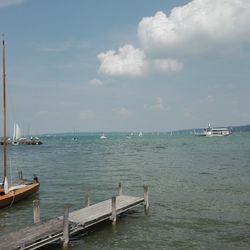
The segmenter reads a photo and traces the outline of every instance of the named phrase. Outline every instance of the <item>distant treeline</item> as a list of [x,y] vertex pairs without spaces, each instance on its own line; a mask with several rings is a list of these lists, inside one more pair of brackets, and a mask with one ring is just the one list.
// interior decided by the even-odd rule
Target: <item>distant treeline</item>
[[233,131],[231,132],[250,132],[250,125],[246,125],[242,126],[237,126],[227,127],[231,130]]

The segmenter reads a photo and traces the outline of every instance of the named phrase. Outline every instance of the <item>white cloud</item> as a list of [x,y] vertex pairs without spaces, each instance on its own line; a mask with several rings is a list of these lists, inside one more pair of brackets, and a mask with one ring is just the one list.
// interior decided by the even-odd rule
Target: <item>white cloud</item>
[[92,120],[96,117],[95,116],[94,112],[90,110],[85,110],[87,111],[81,111],[79,115],[80,120]]
[[104,83],[100,80],[95,78],[91,80],[87,83],[94,86],[102,86],[103,84]]
[[135,48],[131,45],[126,45],[120,48],[117,53],[113,50],[107,51],[109,52],[99,54],[98,59],[102,62],[99,69],[99,73],[104,75],[113,76],[129,76],[140,77],[155,72],[160,72],[164,73],[181,71],[183,67],[183,63],[180,62],[174,59],[167,58],[165,59],[153,59],[147,58],[143,50]]
[[126,45],[118,49],[118,52],[114,51],[115,50],[110,50],[105,53],[100,53],[98,56],[99,61],[100,59],[101,64],[98,72],[105,75],[112,76],[142,76],[144,73],[147,66],[147,63],[145,59],[146,57],[143,50],[136,48],[135,48],[131,45]]
[[7,6],[20,4],[25,2],[25,0],[0,0],[0,9],[2,7],[6,7]]
[[164,12],[159,11],[153,16],[143,18],[138,25],[137,35],[141,43],[141,48],[136,48],[132,45],[126,45],[118,49],[118,51],[110,50],[105,53],[99,53],[98,58],[101,63],[98,73],[109,76],[120,76],[141,77],[155,72],[159,73],[178,72],[182,70],[184,66],[182,62],[174,58],[186,55],[212,53],[221,54],[238,52],[242,45],[250,44],[250,29],[247,27],[250,22],[250,0],[191,0],[188,4],[175,8],[174,7],[168,17]]
[[117,116],[125,118],[128,118],[134,116],[134,113],[130,111],[126,108],[122,107],[123,108],[115,108],[112,110],[116,117]]
[[145,51],[152,53],[156,52],[160,53],[165,52],[168,54],[175,54],[179,52],[193,53],[211,51],[211,49],[221,49],[225,47],[225,45],[234,45],[238,46],[243,42],[250,42],[250,31],[249,27],[250,19],[250,0],[194,0],[183,6],[174,8],[168,16],[161,11],[157,12],[153,17],[146,17],[142,19],[138,26],[138,37]]
[[163,111],[167,111],[168,109],[169,108],[165,107],[164,102],[162,97],[158,97],[157,96],[156,101],[154,104],[150,105],[144,105],[144,108],[148,111],[155,111],[153,112],[158,111],[156,112]]

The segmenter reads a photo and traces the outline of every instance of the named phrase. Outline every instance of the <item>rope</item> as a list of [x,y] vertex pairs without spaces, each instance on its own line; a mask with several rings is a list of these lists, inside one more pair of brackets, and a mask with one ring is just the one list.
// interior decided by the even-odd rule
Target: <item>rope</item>
[[12,190],[14,191],[10,191],[14,193],[12,201],[9,207],[10,208],[11,208],[14,202],[15,198],[15,190]]

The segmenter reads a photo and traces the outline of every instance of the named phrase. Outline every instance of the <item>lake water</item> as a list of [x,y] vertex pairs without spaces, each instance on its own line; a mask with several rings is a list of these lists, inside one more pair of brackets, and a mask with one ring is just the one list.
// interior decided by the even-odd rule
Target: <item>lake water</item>
[[[143,206],[139,207],[119,218],[115,231],[109,223],[73,243],[69,248],[73,250],[88,249],[217,249],[250,249],[250,133],[234,134],[228,137],[214,138],[163,134],[145,134],[141,137],[135,135],[128,139],[126,134],[113,133],[107,134],[108,139],[102,141],[99,134],[92,134],[85,133],[77,135],[78,141],[73,141],[71,135],[59,135],[41,138],[44,144],[37,146],[8,146],[8,163],[11,162],[11,168],[7,171],[15,173],[21,168],[25,178],[32,178],[33,173],[37,174],[42,184],[38,195],[16,204],[10,208],[0,209],[0,233],[11,231],[32,223],[33,218],[32,209],[32,202],[36,197],[40,199],[42,220],[52,218],[63,214],[63,207],[66,202],[72,204],[71,211],[83,207],[85,190],[90,188],[92,204],[107,199],[116,194],[119,181],[123,186],[123,193],[128,195],[143,196],[143,185],[147,184],[149,188],[150,211],[148,215],[144,214]],[[50,249],[61,249],[58,245]],[[0,158],[2,163],[2,152]]]

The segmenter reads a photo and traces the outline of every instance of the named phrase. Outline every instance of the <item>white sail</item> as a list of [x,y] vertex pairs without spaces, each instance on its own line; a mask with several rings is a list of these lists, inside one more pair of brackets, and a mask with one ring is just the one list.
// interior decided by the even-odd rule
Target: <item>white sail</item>
[[5,176],[4,181],[4,191],[6,195],[9,191],[9,188],[8,183],[7,176]]
[[18,141],[21,137],[21,130],[18,124],[16,123],[14,123],[14,127],[13,140],[14,142]]

